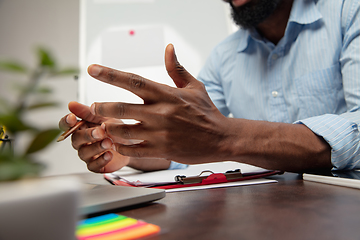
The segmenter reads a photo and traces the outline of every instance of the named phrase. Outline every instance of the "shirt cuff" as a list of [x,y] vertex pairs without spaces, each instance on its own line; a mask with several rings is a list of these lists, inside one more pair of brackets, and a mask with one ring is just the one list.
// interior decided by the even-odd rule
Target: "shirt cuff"
[[188,167],[188,165],[180,163],[178,163],[173,161],[172,160],[168,169],[169,170],[180,169],[184,169]]
[[316,134],[322,137],[330,146],[332,148],[331,153],[331,161],[333,166],[333,170],[349,170],[355,168],[360,161],[359,136],[358,124],[345,118],[338,115],[328,114],[301,120],[294,123],[300,124],[304,124]]

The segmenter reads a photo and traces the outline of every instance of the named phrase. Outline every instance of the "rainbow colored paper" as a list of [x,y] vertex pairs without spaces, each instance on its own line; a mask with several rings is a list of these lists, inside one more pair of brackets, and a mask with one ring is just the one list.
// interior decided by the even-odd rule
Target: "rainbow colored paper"
[[124,216],[112,213],[96,217],[89,218],[79,222],[78,227],[77,225],[76,235],[79,240],[110,240],[131,239],[135,239],[155,234],[160,232],[160,227],[149,223]]

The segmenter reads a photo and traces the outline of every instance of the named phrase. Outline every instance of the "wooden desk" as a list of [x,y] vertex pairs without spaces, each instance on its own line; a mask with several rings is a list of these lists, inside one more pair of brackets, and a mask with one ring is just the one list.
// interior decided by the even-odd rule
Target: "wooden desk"
[[339,240],[360,239],[360,190],[305,181],[297,174],[286,173],[272,178],[278,180],[278,183],[204,190],[173,193],[168,193],[164,199],[151,204],[118,210],[116,212],[123,215],[143,220],[160,226],[163,233],[148,239],[218,239],[224,240],[231,239],[299,239],[303,240],[314,239]]

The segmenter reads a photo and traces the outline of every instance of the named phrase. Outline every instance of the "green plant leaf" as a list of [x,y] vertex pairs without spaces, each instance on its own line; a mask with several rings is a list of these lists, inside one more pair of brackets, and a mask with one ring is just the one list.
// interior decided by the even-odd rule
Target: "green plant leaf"
[[36,90],[37,93],[42,94],[49,94],[53,92],[53,90],[49,87],[41,86],[43,87],[38,87]]
[[0,182],[3,181],[9,181],[16,180],[27,177],[33,177],[38,176],[45,167],[42,164],[33,162],[31,158],[25,157],[17,156],[19,155],[0,154]]
[[21,79],[12,82],[19,82],[18,86],[12,90],[10,94],[15,97],[8,99],[0,96],[0,127],[4,126],[5,130],[5,134],[11,137],[10,139],[16,139],[24,133],[29,134],[31,140],[26,150],[21,152],[12,144],[16,149],[3,145],[0,146],[0,182],[3,181],[19,179],[28,176],[37,176],[44,167],[32,160],[38,155],[32,154],[47,147],[60,134],[60,130],[56,128],[39,131],[41,130],[22,119],[31,110],[57,106],[57,103],[47,98],[53,89],[46,87],[42,87],[41,81],[53,76],[70,75],[75,75],[79,73],[79,69],[70,67],[62,69],[58,69],[56,60],[46,48],[40,46],[35,51],[38,65],[34,68],[29,68],[17,61],[0,61],[0,70],[6,71],[15,74],[25,74],[20,78],[27,78],[26,82]]
[[13,83],[12,86],[14,90],[14,92],[17,92],[19,96],[20,96],[32,93],[34,92],[34,90],[29,88],[29,86],[28,86],[23,83]]
[[2,138],[5,132],[4,131],[3,126],[0,126],[0,138]]
[[64,68],[64,69],[54,72],[53,74],[57,76],[62,75],[75,75],[79,73],[79,70],[76,68]]
[[26,108],[29,110],[33,110],[41,108],[50,107],[56,107],[60,105],[56,102],[45,102],[43,103],[39,103],[31,105]]
[[3,112],[6,111],[10,111],[11,105],[8,101],[7,99],[3,98],[0,97],[0,114],[1,116]]
[[13,113],[9,113],[11,114],[0,114],[0,125],[5,126],[7,131],[8,131],[11,133],[17,133],[17,132],[29,130],[34,128],[26,124],[19,118],[17,114]]
[[53,92],[53,91],[50,87],[44,86],[39,86],[35,88],[30,91],[28,86],[22,84],[16,83],[14,83],[13,86],[14,90],[21,93],[27,92],[31,92],[33,94],[49,94]]
[[60,134],[61,130],[59,129],[48,129],[38,133],[34,138],[27,149],[25,153],[27,154],[31,154],[43,149],[44,148],[47,146]]
[[28,71],[26,67],[22,64],[18,62],[14,61],[0,61],[0,70],[16,73],[27,73]]
[[47,67],[51,69],[55,69],[56,68],[56,64],[54,58],[51,56],[50,52],[45,49],[41,47],[40,46],[37,50],[38,55],[39,59],[39,62],[40,66],[45,67]]

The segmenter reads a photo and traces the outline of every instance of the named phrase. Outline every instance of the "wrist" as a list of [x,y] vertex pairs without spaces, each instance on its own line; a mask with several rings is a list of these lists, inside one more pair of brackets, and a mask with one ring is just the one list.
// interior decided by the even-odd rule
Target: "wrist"
[[330,154],[330,146],[324,140],[313,133],[310,129],[305,126],[300,124],[278,123],[263,121],[240,119],[232,119],[229,125],[229,129],[226,137],[227,147],[225,148],[226,156],[224,160],[236,161],[253,165],[258,166],[263,168],[297,172],[313,168],[327,168],[331,167]]

